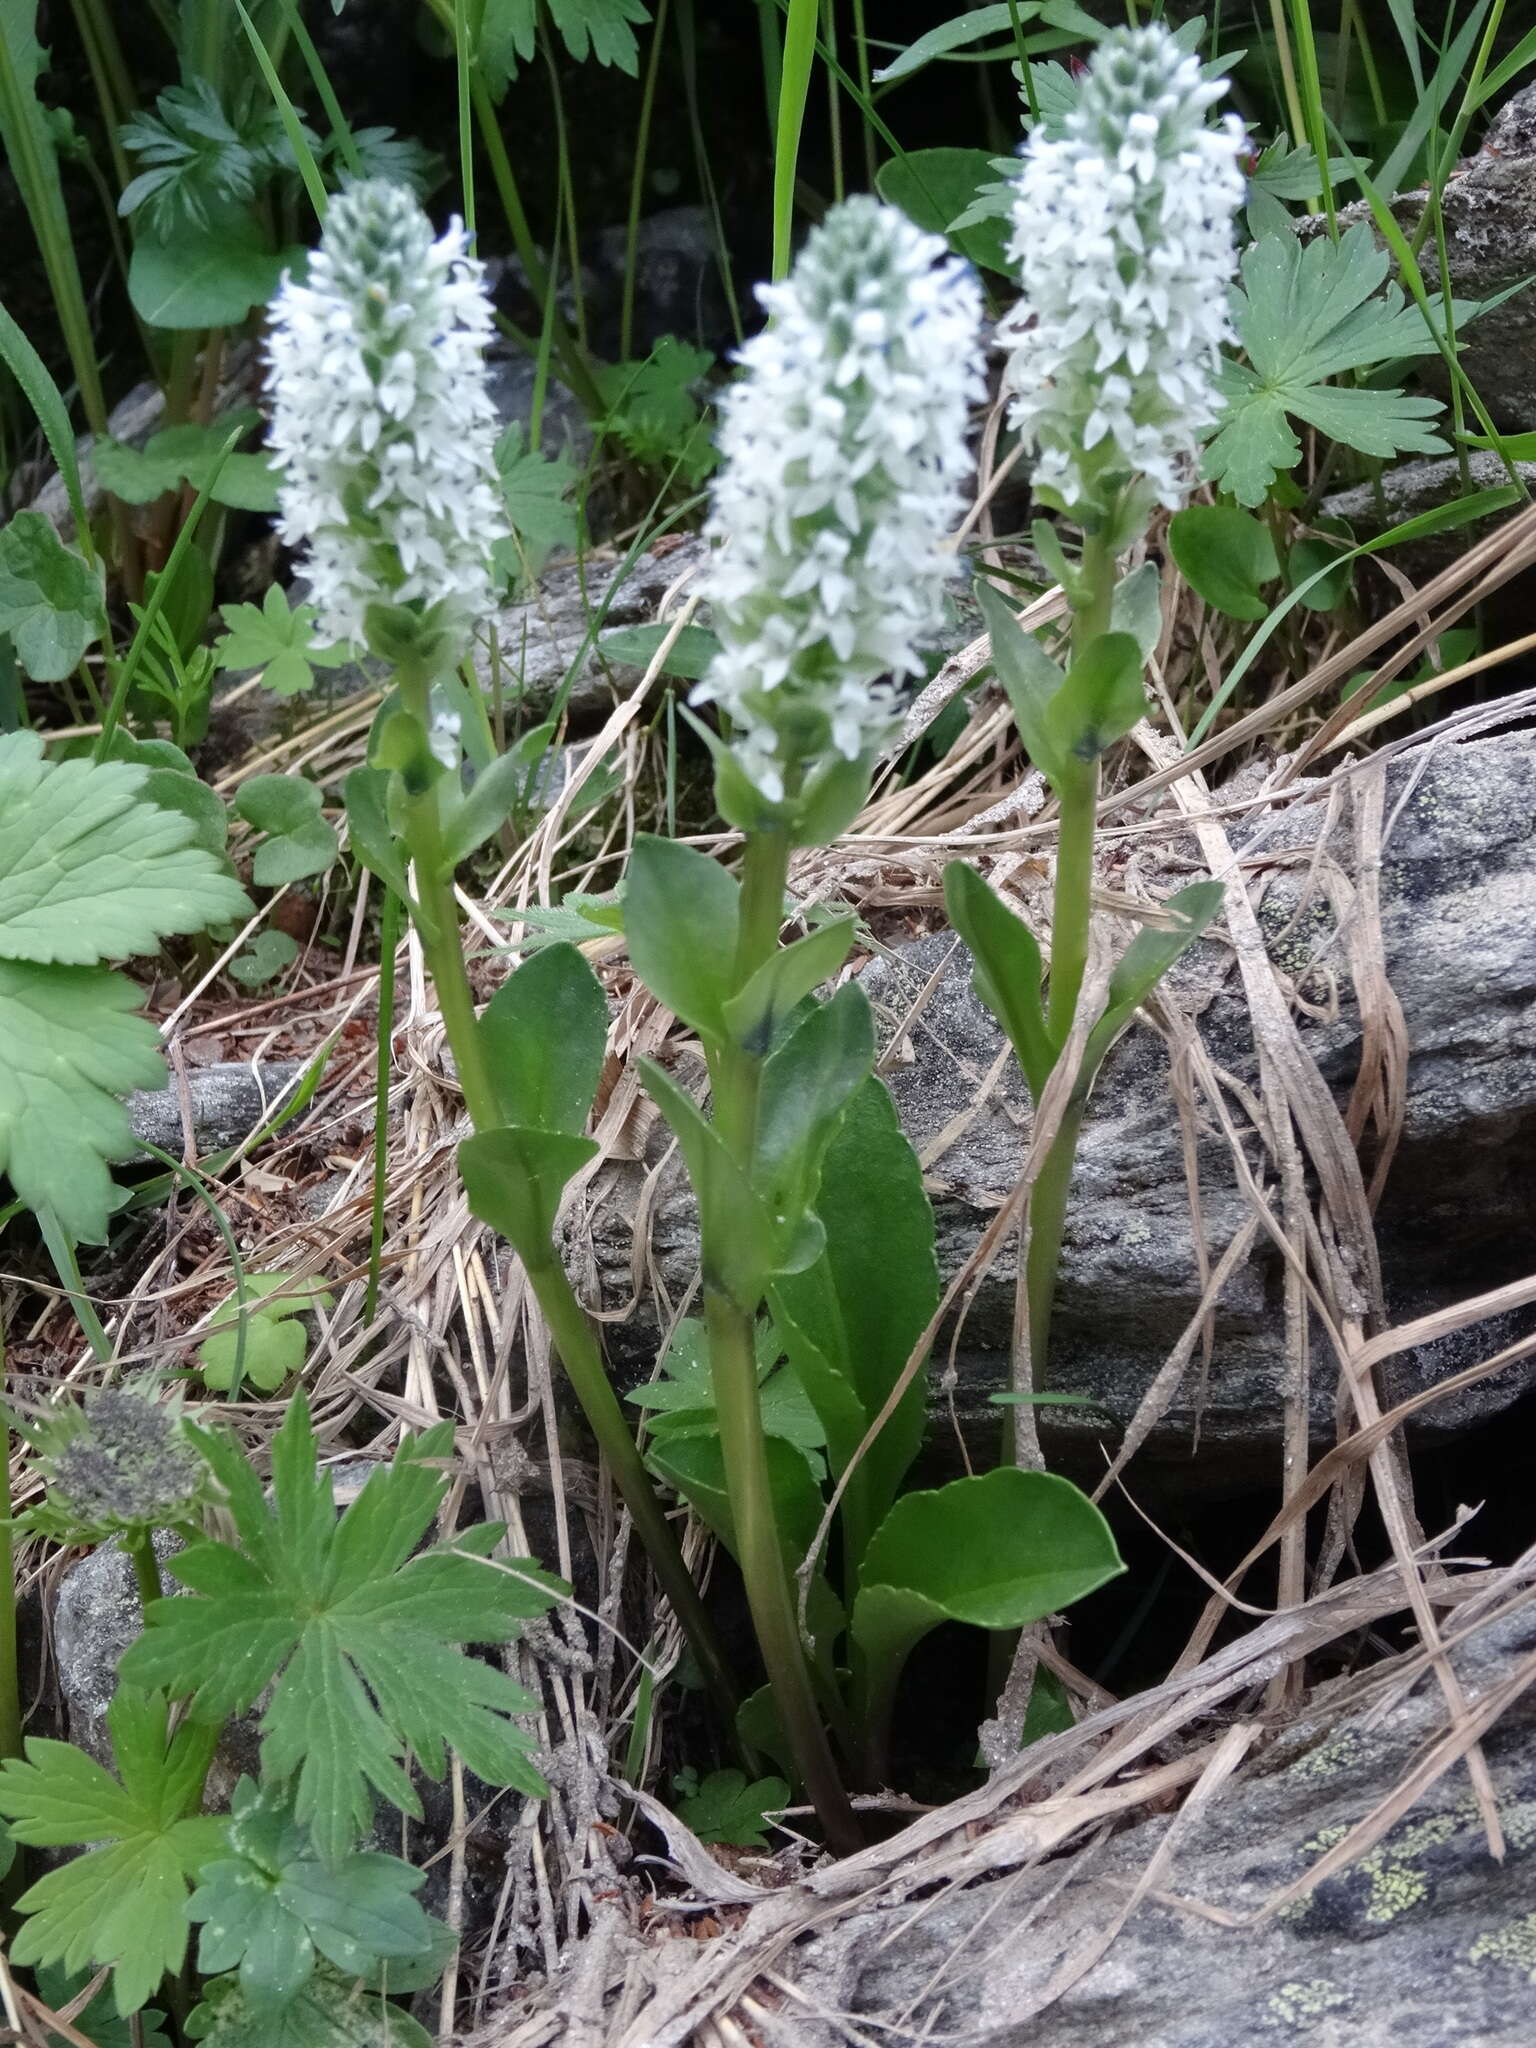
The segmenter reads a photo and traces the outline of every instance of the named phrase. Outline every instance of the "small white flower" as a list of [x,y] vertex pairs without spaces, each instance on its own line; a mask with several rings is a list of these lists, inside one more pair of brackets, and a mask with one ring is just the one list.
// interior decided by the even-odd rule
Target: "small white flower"
[[494,460],[497,420],[486,386],[482,349],[493,327],[480,264],[469,255],[458,220],[439,239],[408,188],[376,180],[354,185],[333,199],[304,285],[287,276],[272,306],[268,388],[274,405],[268,439],[280,474],[280,532],[287,543],[308,548],[305,564],[322,639],[359,642],[371,603],[446,605],[470,624],[491,607],[490,548],[507,531]]
[[982,393],[979,287],[970,271],[897,211],[860,196],[834,209],[808,239],[789,280],[758,293],[771,324],[740,351],[743,374],[724,399],[719,444],[723,460],[707,531],[718,546],[706,587],[721,650],[692,700],[718,702],[730,717],[732,749],[748,778],[770,802],[781,803],[804,768],[833,752],[854,761],[877,748],[894,724],[893,681],[921,671],[920,649],[941,623],[944,588],[956,561],[944,544],[963,511],[969,409]]
[[1205,115],[1226,82],[1204,80],[1199,64],[1160,26],[1115,30],[1098,45],[1075,105],[1056,136],[1033,130],[1015,184],[1011,254],[1022,280],[1023,297],[997,331],[1011,351],[1003,382],[1014,397],[1010,420],[1037,454],[1034,489],[1069,512],[1092,508],[1135,476],[1145,478],[1159,502],[1176,509],[1188,488],[1191,460],[1219,409],[1215,381],[1221,343],[1231,338],[1228,293],[1235,266],[1234,218],[1244,199],[1243,128],[1234,115],[1209,128]]

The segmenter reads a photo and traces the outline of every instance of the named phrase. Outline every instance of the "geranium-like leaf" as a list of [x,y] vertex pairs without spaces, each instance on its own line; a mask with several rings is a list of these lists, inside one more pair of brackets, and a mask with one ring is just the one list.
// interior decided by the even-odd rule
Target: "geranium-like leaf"
[[[1365,223],[1357,223],[1334,244],[1322,236],[1305,246],[1290,232],[1265,233],[1242,256],[1241,286],[1232,295],[1239,340],[1248,361],[1223,364],[1222,380],[1226,405],[1222,422],[1206,453],[1205,474],[1246,507],[1261,505],[1276,477],[1299,460],[1300,445],[1291,422],[1297,418],[1362,453],[1385,457],[1401,452],[1434,453],[1445,445],[1427,423],[1443,409],[1438,401],[1389,390],[1329,385],[1326,380],[1350,370],[1436,352],[1435,334],[1422,312],[1385,278],[1390,264]],[[1477,308],[1457,301],[1453,309],[1458,334]],[[1444,307],[1432,297],[1429,316],[1443,326]]]
[[216,1720],[247,1709],[272,1685],[262,1722],[264,1781],[293,1787],[296,1814],[329,1864],[347,1855],[373,1818],[372,1788],[411,1815],[420,1809],[403,1761],[408,1751],[434,1779],[444,1775],[449,1745],[486,1781],[541,1793],[529,1739],[515,1723],[534,1703],[499,1667],[466,1657],[462,1644],[509,1642],[525,1618],[544,1612],[565,1589],[530,1562],[490,1563],[486,1555],[501,1538],[501,1525],[481,1525],[419,1555],[411,1554],[432,1521],[449,1483],[438,1467],[451,1449],[452,1426],[439,1426],[401,1447],[338,1518],[327,1476],[319,1472],[307,1401],[299,1391],[272,1445],[272,1502],[237,1446],[225,1434],[196,1433],[215,1476],[226,1492],[240,1547],[211,1539],[192,1544],[168,1564],[189,1595],[151,1604],[144,1635],[123,1654],[122,1677],[192,1698],[197,1716]]
[[166,1079],[156,1027],[136,1012],[141,994],[126,977],[102,968],[48,967],[0,959],[0,1039],[6,1050],[0,1065],[0,1166],[18,1197],[34,1210],[52,1209],[66,1233],[78,1241],[103,1242],[117,1197],[106,1163],[130,1157],[135,1147],[129,1116],[118,1097],[130,1089],[159,1089]]
[[148,770],[125,762],[73,760],[49,764],[35,733],[19,732],[0,737],[0,959],[90,964],[153,950],[166,935],[190,933],[249,914],[250,904],[236,881],[210,852],[196,844],[196,827],[186,814],[158,808],[143,797]]
[[304,1830],[296,1824],[286,1802],[243,1779],[233,1796],[228,1855],[206,1865],[188,1909],[189,1918],[202,1924],[198,1962],[206,1975],[238,1970],[240,1988],[253,2009],[274,2010],[290,2003],[313,1977],[318,1956],[355,1978],[383,1959],[412,1959],[428,1955],[434,1948],[434,1924],[414,1896],[426,1875],[394,1857],[376,1852],[355,1852],[329,1869],[317,1860]]
[[29,1738],[25,1761],[9,1760],[0,1769],[0,1807],[20,1842],[47,1847],[93,1844],[87,1852],[48,1872],[16,1901],[26,1919],[9,1952],[14,1963],[57,1963],[72,1972],[111,1967],[117,2011],[125,2015],[141,2007],[166,1973],[180,1969],[189,1933],[185,1909],[191,1878],[223,1841],[224,1823],[197,1813],[218,1729],[186,1721],[167,1742],[166,1701],[121,1685],[107,1716],[118,1778],[71,1744]]
[[291,608],[285,591],[276,583],[269,586],[260,607],[246,602],[222,605],[221,614],[227,630],[214,645],[215,658],[223,671],[261,668],[263,685],[282,697],[302,693],[314,687],[315,669],[339,667],[349,656],[345,646],[314,646],[313,639],[316,611],[306,603]]
[[0,632],[10,636],[23,670],[36,681],[59,681],[73,673],[87,649],[99,639],[103,617],[102,591],[98,578],[81,556],[63,544],[50,520],[37,512],[21,511],[0,532]]
[[677,1804],[678,1815],[701,1841],[743,1847],[767,1847],[765,1813],[784,1807],[789,1801],[789,1787],[783,1779],[772,1777],[750,1782],[739,1768],[713,1771],[692,1790],[684,1791]]

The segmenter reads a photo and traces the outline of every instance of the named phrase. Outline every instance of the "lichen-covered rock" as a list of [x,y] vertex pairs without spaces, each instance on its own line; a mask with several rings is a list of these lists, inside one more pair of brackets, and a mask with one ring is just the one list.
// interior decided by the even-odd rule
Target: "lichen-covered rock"
[[[1389,773],[1382,920],[1388,975],[1405,1014],[1409,1052],[1403,1136],[1377,1216],[1389,1314],[1400,1322],[1526,1274],[1536,1214],[1536,733],[1517,732],[1404,757]],[[1052,1462],[1094,1477],[1199,1306],[1202,1290],[1180,1126],[1164,1040],[1139,1023],[1110,1057],[1091,1101],[1069,1210],[1051,1356],[1051,1385],[1089,1398],[1090,1405],[1042,1412]],[[971,987],[969,958],[947,931],[896,948],[862,977],[888,1037],[899,1029],[936,969],[942,977],[886,1067],[903,1123],[928,1164],[945,1275],[961,1267],[1019,1174],[1031,1113],[1012,1061],[987,1085],[1004,1041]],[[1280,1257],[1264,1237],[1227,1282],[1216,1313],[1209,1371],[1196,1355],[1138,1467],[1186,1489],[1234,1492],[1278,1473],[1286,1381]],[[1265,826],[1245,865],[1277,963],[1305,992],[1300,1035],[1341,1102],[1355,1083],[1361,1025],[1328,894],[1329,861],[1350,869],[1348,806],[1332,822],[1325,861],[1314,875],[1310,851],[1328,813],[1326,801],[1303,798]],[[980,1286],[959,1331],[954,1412],[986,1456],[995,1442],[998,1415],[987,1396],[1006,1383],[1016,1268],[1010,1246]],[[1255,1088],[1258,1069],[1249,1014],[1224,945],[1199,947],[1172,984],[1216,1066]],[[1208,1112],[1198,1116],[1199,1213],[1213,1264],[1250,1213],[1225,1139]],[[1511,1317],[1400,1355],[1384,1372],[1386,1397],[1400,1399],[1495,1351],[1526,1325]],[[638,1169],[616,1168],[593,1235],[606,1304],[631,1298],[631,1241],[626,1219],[641,1184]],[[651,1259],[676,1300],[697,1261],[691,1204],[674,1176],[650,1212]],[[1497,1412],[1533,1382],[1523,1361],[1425,1410],[1414,1426],[1429,1437],[1456,1433]],[[1327,1344],[1313,1333],[1310,1417],[1318,1450],[1334,1439],[1336,1378]],[[647,1363],[653,1331],[633,1321],[608,1330],[620,1365]]]
[[[1368,1853],[1280,1913],[1253,1926],[1226,1926],[1170,1903],[1144,1902],[1099,1962],[1043,2012],[1033,2006],[1058,1969],[1115,1916],[1167,1831],[1167,1819],[1149,1820],[1075,1860],[1000,1875],[924,1901],[859,1913],[807,1938],[784,1968],[795,1989],[796,2041],[817,2048],[848,2037],[821,2031],[807,2016],[837,2010],[878,2039],[895,2017],[915,2035],[1006,2048],[1262,2048],[1530,2048],[1536,1980],[1536,1694],[1528,1689],[1484,1742],[1509,1846],[1503,1865],[1492,1861],[1463,1768],[1455,1765]],[[1156,1890],[1242,1919],[1267,1904],[1390,1795],[1444,1723],[1444,1704],[1431,1679],[1383,1713],[1323,1695],[1306,1719],[1253,1761],[1191,1822]],[[1455,1655],[1471,1699],[1511,1676],[1536,1644],[1536,1615],[1531,1609],[1476,1633]]]

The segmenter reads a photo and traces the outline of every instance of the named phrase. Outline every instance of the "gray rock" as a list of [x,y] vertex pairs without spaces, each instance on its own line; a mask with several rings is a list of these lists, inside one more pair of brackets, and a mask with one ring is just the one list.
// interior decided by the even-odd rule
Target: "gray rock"
[[[636,241],[629,346],[630,359],[643,358],[661,337],[672,335],[713,350],[725,344],[732,335],[730,308],[721,278],[718,247],[707,210],[694,204],[664,209],[639,221]],[[617,361],[621,353],[626,276],[629,270],[627,225],[619,222],[599,231],[582,245],[579,283],[581,320],[592,353],[600,360]],[[515,257],[493,262],[487,270],[497,308],[530,335],[540,332],[543,308],[530,290],[522,264]],[[578,326],[577,289],[565,265],[556,294],[561,314],[572,329]]]
[[[71,1567],[62,1580],[52,1613],[52,1640],[61,1695],[65,1703],[70,1739],[99,1761],[110,1763],[110,1745],[104,1720],[115,1691],[117,1667],[121,1655],[142,1631],[142,1609],[134,1570],[128,1555],[114,1542],[102,1546]],[[155,1551],[162,1562],[182,1547],[176,1537],[163,1530],[155,1535]]]
[[[1368,482],[1329,495],[1321,507],[1325,514],[1346,520],[1359,537],[1371,536],[1464,496],[1468,486],[1456,456],[1422,458],[1385,470],[1379,480],[1379,488]],[[1412,543],[1392,559],[1411,562],[1417,571],[1432,571],[1448,565],[1467,549],[1469,534],[1480,538],[1486,520],[1509,517],[1510,508],[1507,504],[1468,526]],[[1467,458],[1467,475],[1474,490],[1509,484],[1509,470],[1503,460],[1491,451],[1472,451]],[[1525,462],[1514,465],[1527,489],[1536,490],[1536,463]]]
[[[1467,328],[1460,362],[1499,428],[1512,431],[1536,428],[1536,288],[1529,282],[1536,274],[1536,87],[1526,87],[1510,99],[1493,123],[1479,152],[1461,165],[1445,185],[1442,201],[1448,271],[1456,297],[1486,301],[1515,286],[1522,287]],[[1396,220],[1411,240],[1427,212],[1428,192],[1421,190],[1400,195],[1389,202]],[[1449,389],[1443,366],[1436,358],[1418,365],[1421,380],[1444,395]],[[1341,224],[1373,221],[1368,205],[1362,201],[1338,211]],[[1327,231],[1319,216],[1302,224],[1304,235]],[[1425,250],[1427,275],[1435,282],[1434,241]]]
[[[532,598],[503,607],[494,625],[504,688],[532,718],[547,715],[574,664],[577,670],[565,705],[572,723],[589,726],[602,721],[617,700],[640,683],[642,669],[608,660],[595,645],[598,635],[614,627],[651,623],[666,591],[689,569],[705,560],[706,543],[691,535],[670,547],[641,554],[625,574],[622,563],[593,553],[581,562],[551,569]],[[482,649],[475,656],[481,674],[489,680],[490,662]]]
[[[285,1088],[303,1068],[303,1061],[282,1060],[259,1063],[220,1062],[201,1068],[188,1068],[187,1081],[191,1102],[193,1133],[199,1157],[234,1147],[248,1139],[283,1102]],[[125,1099],[135,1137],[181,1158],[185,1144],[180,1088],[170,1085],[159,1091],[133,1091]],[[140,1160],[152,1157],[142,1152]]]
[[[1536,733],[1517,732],[1409,758],[1391,771],[1387,815],[1407,796],[1383,857],[1383,925],[1389,976],[1405,1011],[1410,1054],[1404,1134],[1378,1215],[1389,1313],[1401,1321],[1524,1275],[1536,1209]],[[1109,1058],[1089,1109],[1068,1216],[1051,1357],[1052,1386],[1090,1397],[1092,1406],[1045,1411],[1047,1452],[1076,1476],[1095,1476],[1198,1307],[1201,1293],[1179,1127],[1163,1039],[1138,1023]],[[906,1129],[921,1152],[954,1125],[960,1134],[929,1166],[944,1274],[957,1271],[1017,1178],[1031,1118],[1026,1095],[1010,1060],[989,1093],[983,1087],[1004,1041],[970,986],[969,958],[946,932],[901,945],[862,977],[888,1037],[943,962],[942,981],[887,1072]],[[1264,1240],[1231,1277],[1217,1309],[1209,1375],[1195,1361],[1135,1470],[1185,1489],[1235,1491],[1278,1472],[1285,1377],[1280,1259]],[[1268,826],[1263,843],[1273,858],[1261,913],[1278,961],[1317,1005],[1337,982],[1337,1016],[1302,1018],[1302,1037],[1341,1100],[1353,1084],[1360,1051],[1359,1018],[1325,896],[1302,905],[1308,866],[1294,857],[1316,837],[1325,806],[1301,800]],[[955,1412],[980,1451],[996,1445],[997,1413],[986,1397],[1007,1382],[1015,1267],[1010,1246],[980,1287],[958,1336]],[[1247,1009],[1224,950],[1208,944],[1193,952],[1174,981],[1216,1066],[1256,1084],[1256,1060]],[[1400,1399],[1495,1351],[1526,1324],[1510,1317],[1396,1358],[1385,1372],[1387,1396]],[[1249,1214],[1224,1137],[1206,1120],[1198,1135],[1201,1216],[1213,1264]],[[593,1231],[604,1304],[630,1299],[630,1213],[642,1169],[616,1166]],[[1427,1439],[1456,1433],[1498,1412],[1533,1383],[1530,1363],[1518,1363],[1424,1412],[1417,1426]],[[697,1266],[692,1207],[674,1176],[651,1213],[652,1258],[675,1300]],[[1324,1338],[1312,1345],[1312,1429],[1318,1450],[1334,1439],[1335,1374]],[[647,1367],[654,1332],[625,1322],[608,1331],[621,1372]],[[1348,826],[1340,822],[1329,852],[1348,867]]]
[[[1536,1981],[1536,1692],[1526,1690],[1484,1743],[1510,1848],[1502,1867],[1491,1860],[1463,1769],[1454,1766],[1368,1853],[1273,1918],[1253,1927],[1229,1927],[1170,1904],[1143,1902],[1097,1965],[1041,2013],[1033,2005],[1059,1968],[1113,1920],[1169,1829],[1167,1819],[1147,1820],[1108,1843],[1048,1863],[832,1921],[778,1961],[794,1990],[795,2032],[766,2038],[821,2048],[849,2039],[887,2039],[885,2023],[962,2048],[1259,2048],[1266,2042],[1335,2048],[1527,2048],[1533,2037],[1532,1981]],[[1193,1817],[1156,1889],[1240,1917],[1263,1906],[1392,1793],[1444,1722],[1443,1702],[1430,1680],[1376,1715],[1337,1689]],[[1456,1655],[1473,1700],[1513,1673],[1536,1642],[1536,1613],[1489,1625]],[[811,2014],[846,2013],[856,2033],[821,2028]]]

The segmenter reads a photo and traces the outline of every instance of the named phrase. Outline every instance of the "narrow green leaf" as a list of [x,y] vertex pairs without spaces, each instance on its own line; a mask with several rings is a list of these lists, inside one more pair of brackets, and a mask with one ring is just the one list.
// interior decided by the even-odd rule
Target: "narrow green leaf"
[[[823,1254],[806,1272],[774,1279],[771,1295],[774,1319],[791,1361],[822,1422],[834,1473],[843,1474],[868,1428],[883,1408],[940,1298],[933,1213],[916,1155],[900,1125],[889,1092],[875,1077],[854,1093],[822,1162],[815,1207],[826,1235]],[[842,1513],[847,1581],[855,1585],[864,1544],[893,1499],[921,1442],[925,1425],[926,1373],[919,1370],[855,1473]]]
[[842,966],[853,940],[858,920],[851,914],[828,920],[788,946],[778,949],[749,980],[743,990],[723,1006],[724,1021],[739,1043],[760,1056],[768,1051],[786,1020],[804,998]]
[[33,410],[63,481],[75,523],[77,540],[89,559],[93,558],[90,528],[77,461],[75,437],[61,392],[29,339],[4,306],[0,304],[0,354]]
[[1054,782],[1064,766],[1058,743],[1053,737],[1045,714],[1065,680],[1063,670],[1047,655],[1035,637],[1020,628],[1015,614],[1000,592],[982,578],[973,587],[990,636],[995,669],[1009,699],[1023,743],[1033,764]]
[[821,1162],[851,1095],[868,1076],[876,1051],[874,1027],[867,997],[857,983],[848,983],[827,1003],[812,1009],[763,1065],[754,1167],[754,1182],[782,1227],[795,1226],[806,1209],[814,1206]]
[[547,1263],[562,1195],[569,1181],[598,1154],[594,1140],[565,1131],[509,1128],[478,1133],[460,1144],[457,1158],[472,1213],[498,1231],[529,1265]]
[[641,833],[633,844],[624,895],[624,929],[633,966],[645,985],[667,1008],[704,1035],[717,1040],[727,1035],[724,1005],[732,991],[739,912],[739,885],[716,860],[679,842]]
[[1041,997],[1044,970],[1040,948],[1026,925],[967,863],[955,860],[947,865],[944,877],[945,904],[951,923],[972,953],[975,990],[1009,1037],[1034,1100],[1038,1101],[1057,1057],[1047,1031]]
[[1219,914],[1224,900],[1224,884],[1214,881],[1190,884],[1168,899],[1162,908],[1176,921],[1171,929],[1146,925],[1137,934],[1111,974],[1105,1009],[1088,1037],[1077,1087],[1079,1091],[1089,1085],[1104,1056],[1167,971]]
[[1127,633],[1107,632],[1090,641],[1086,649],[1074,659],[1063,683],[1044,713],[1044,723],[1052,746],[1065,769],[1068,762],[1091,763],[1147,713],[1147,704],[1143,682],[1143,663],[1138,643]]
[[580,1134],[585,1128],[602,1073],[609,1021],[606,997],[589,964],[572,945],[557,942],[535,951],[499,988],[480,1019],[479,1030],[505,1123],[526,1129]]
[[350,770],[343,785],[350,848],[360,863],[387,884],[401,900],[409,904],[412,900],[408,886],[404,853],[389,822],[388,809],[389,772],[368,766]]

